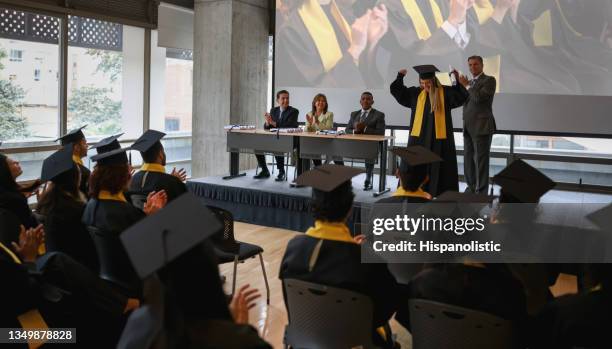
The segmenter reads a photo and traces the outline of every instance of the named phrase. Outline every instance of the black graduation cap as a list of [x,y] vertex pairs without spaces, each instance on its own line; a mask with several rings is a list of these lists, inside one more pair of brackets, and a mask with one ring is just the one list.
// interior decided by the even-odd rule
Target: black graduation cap
[[120,237],[134,268],[140,277],[144,278],[156,271],[201,242],[222,228],[222,224],[201,202],[197,197],[190,193],[186,193],[172,201],[163,209],[132,226],[122,233]]
[[309,186],[314,189],[326,192],[331,192],[345,182],[350,181],[352,177],[364,172],[363,170],[347,166],[328,164],[317,167],[300,175],[296,181],[297,185],[304,186]]
[[420,65],[418,66],[414,66],[413,69],[419,74],[419,78],[422,79],[431,79],[436,76],[435,75],[436,72],[439,72],[439,70],[436,66],[432,65]]
[[119,133],[121,134],[114,135],[103,139],[96,143],[92,145],[91,145],[90,149],[96,148],[98,154],[104,153],[113,150],[121,148],[121,146],[118,140],[118,138],[122,136],[125,133]]
[[166,134],[162,132],[150,129],[145,132],[142,136],[137,139],[131,147],[133,150],[137,150],[141,152],[146,152],[150,148],[157,142],[161,140]]
[[536,203],[548,191],[555,187],[556,183],[541,172],[522,160],[518,159],[513,162],[495,176],[493,178],[493,182],[501,187],[504,193],[511,196],[520,202],[525,203]]
[[103,165],[116,164],[128,163],[128,158],[126,152],[132,149],[128,148],[119,148],[111,151],[100,154],[95,155],[91,157],[91,160],[98,163]]
[[84,125],[79,128],[71,130],[71,131],[55,140],[56,141],[60,141],[61,145],[64,145],[74,143],[79,141],[85,137],[82,131],[87,125]]
[[45,182],[52,180],[56,177],[72,169],[75,165],[72,157],[73,147],[71,143],[46,158],[43,162],[41,174],[41,181]]
[[444,161],[441,157],[422,146],[418,145],[403,147],[397,147],[392,149],[393,153],[401,158],[407,165],[412,167],[422,165],[426,165],[431,163]]

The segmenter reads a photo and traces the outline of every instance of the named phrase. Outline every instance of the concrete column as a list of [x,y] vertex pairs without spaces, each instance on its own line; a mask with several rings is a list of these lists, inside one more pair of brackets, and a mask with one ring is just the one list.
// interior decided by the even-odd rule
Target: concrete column
[[[192,177],[227,174],[229,170],[229,155],[226,150],[226,140],[224,126],[230,124],[254,124],[261,128],[266,105],[268,77],[268,37],[269,19],[268,0],[195,0],[194,37],[194,80],[193,113],[192,168]],[[254,168],[256,163],[253,155],[241,155],[241,169]]]

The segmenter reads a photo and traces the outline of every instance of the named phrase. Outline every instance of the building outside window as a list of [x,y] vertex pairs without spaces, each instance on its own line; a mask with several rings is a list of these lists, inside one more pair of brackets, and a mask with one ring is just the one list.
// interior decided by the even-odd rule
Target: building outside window
[[11,49],[10,54],[10,61],[13,62],[22,62],[23,58],[23,50]]

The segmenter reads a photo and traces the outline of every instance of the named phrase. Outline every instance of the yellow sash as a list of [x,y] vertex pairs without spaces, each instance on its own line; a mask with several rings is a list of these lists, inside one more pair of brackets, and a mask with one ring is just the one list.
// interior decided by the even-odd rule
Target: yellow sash
[[535,46],[542,47],[549,47],[553,45],[552,30],[552,23],[550,10],[546,10],[536,19],[532,22],[534,26],[532,36]]
[[162,173],[166,173],[165,167],[162,165],[154,163],[144,163],[140,169],[142,171],[155,172]]
[[83,162],[81,158],[76,155],[73,155],[72,158],[74,163],[78,164],[79,165],[83,166]]
[[437,28],[440,28],[444,22],[444,18],[441,11],[439,6],[438,5],[435,0],[429,0],[431,8],[433,13]]
[[6,252],[16,264],[21,264],[21,261],[14,252],[7,247],[1,242],[0,243],[0,248]]
[[480,25],[481,25],[487,21],[491,16],[494,10],[493,6],[489,0],[477,0],[473,7],[474,9]]
[[[438,110],[434,111],[435,120],[434,118],[436,139],[446,139],[446,127],[445,112],[444,95],[443,86],[438,86],[438,101],[440,104]],[[410,135],[416,137],[420,137],[426,100],[427,100],[427,92],[422,89],[418,97],[415,114],[415,119],[413,123],[411,133]]]
[[483,57],[484,70],[485,74],[492,76],[496,78],[496,92],[499,92],[501,83],[500,84],[501,76],[500,78],[501,58],[500,54],[495,56]]
[[325,73],[334,68],[337,63],[342,59],[343,55],[340,47],[333,27],[327,16],[319,4],[318,0],[305,0],[302,6],[298,9],[298,13],[301,18],[315,45],[319,54]]
[[355,243],[352,237],[348,228],[345,223],[335,223],[316,220],[315,222],[315,226],[308,229],[306,235],[314,238],[337,241]]
[[336,22],[340,27],[342,31],[349,43],[352,43],[352,30],[350,26],[342,14],[335,1],[333,0],[330,3],[330,10],[331,14]]
[[[48,326],[40,313],[38,309],[33,309],[16,317],[24,330],[47,330]],[[28,341],[28,349],[35,349],[41,347],[47,340],[36,339],[32,339]]]
[[401,0],[403,6],[405,11],[411,19],[415,30],[417,35],[420,40],[427,40],[431,36],[431,32],[421,10],[415,0]]
[[103,190],[99,192],[98,199],[101,200],[110,200],[114,201],[127,202],[126,198],[122,192],[116,193],[118,194],[113,194],[108,191],[104,190]]
[[430,200],[432,199],[431,195],[420,188],[418,190],[414,191],[407,191],[400,186],[400,187],[391,195],[395,197],[397,196],[401,196],[418,197]]

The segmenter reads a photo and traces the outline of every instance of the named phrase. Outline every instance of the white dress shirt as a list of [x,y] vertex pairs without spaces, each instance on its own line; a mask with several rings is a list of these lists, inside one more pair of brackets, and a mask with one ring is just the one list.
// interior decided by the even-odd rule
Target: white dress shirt
[[471,34],[467,32],[466,20],[457,27],[451,24],[446,20],[441,27],[451,39],[453,39],[458,46],[462,49],[465,49],[469,43]]

